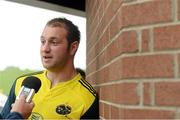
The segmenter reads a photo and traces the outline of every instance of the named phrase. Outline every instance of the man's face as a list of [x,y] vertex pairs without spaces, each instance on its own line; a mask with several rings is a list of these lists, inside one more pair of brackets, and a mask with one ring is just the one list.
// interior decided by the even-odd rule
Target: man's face
[[68,48],[67,35],[67,31],[62,27],[58,27],[46,26],[41,36],[41,46],[40,50],[42,63],[45,68],[50,70],[51,69],[60,69],[66,65],[68,60],[69,60],[70,56],[70,54]]

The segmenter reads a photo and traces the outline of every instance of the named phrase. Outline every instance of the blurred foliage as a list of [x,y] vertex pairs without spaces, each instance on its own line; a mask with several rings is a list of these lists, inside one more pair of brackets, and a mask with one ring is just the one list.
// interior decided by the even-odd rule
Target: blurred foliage
[[5,94],[6,95],[8,95],[10,90],[13,83],[16,79],[17,78],[22,75],[29,73],[34,72],[34,70],[30,70],[28,69],[22,70],[17,67],[7,67],[5,70],[1,71],[0,72],[0,88],[1,92]]

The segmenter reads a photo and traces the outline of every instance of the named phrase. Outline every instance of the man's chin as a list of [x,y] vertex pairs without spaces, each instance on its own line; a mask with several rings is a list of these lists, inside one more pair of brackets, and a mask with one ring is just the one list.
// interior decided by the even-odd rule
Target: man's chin
[[43,67],[47,69],[50,69],[52,66],[51,65],[43,64]]

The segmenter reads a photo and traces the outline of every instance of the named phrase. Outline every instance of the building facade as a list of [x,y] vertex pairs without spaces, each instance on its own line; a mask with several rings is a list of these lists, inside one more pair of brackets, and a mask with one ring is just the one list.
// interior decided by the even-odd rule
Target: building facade
[[100,100],[100,115],[101,119],[130,119],[134,118],[138,119],[142,118],[151,119],[180,119],[180,0],[87,0],[86,3],[87,31],[87,80],[91,82],[98,91]]

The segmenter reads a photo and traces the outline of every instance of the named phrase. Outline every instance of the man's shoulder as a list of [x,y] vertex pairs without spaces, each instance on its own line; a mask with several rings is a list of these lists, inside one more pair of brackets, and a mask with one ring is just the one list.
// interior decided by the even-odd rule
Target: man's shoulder
[[98,96],[96,91],[91,84],[86,81],[85,79],[81,79],[80,81],[79,79],[80,86],[81,86],[79,90],[79,94],[78,94],[82,101],[85,105],[84,107],[83,116],[80,116],[84,119],[98,118]]
[[38,76],[43,74],[45,72],[43,71],[35,71],[37,72],[33,72],[25,74],[24,74],[18,77],[16,80],[24,78],[31,76]]
[[90,93],[94,96],[96,96],[96,92],[97,93],[95,89],[94,89],[90,83],[89,83],[84,79],[80,79],[79,82],[82,87],[82,89],[84,89]]
[[26,74],[24,74],[20,76],[16,79],[16,87],[19,86],[18,88],[21,87],[22,82],[28,77],[32,76],[37,77],[41,80],[42,77],[45,71],[35,71],[37,72],[33,72]]

